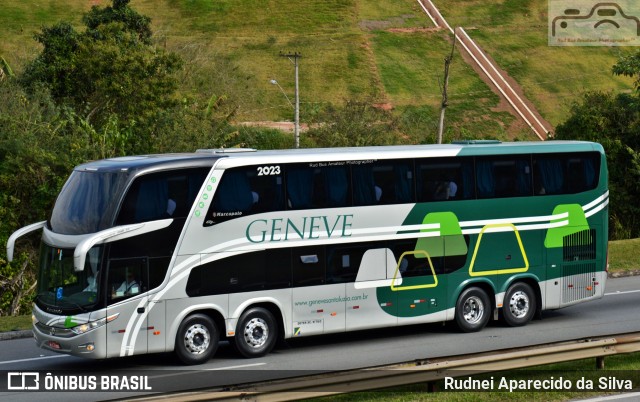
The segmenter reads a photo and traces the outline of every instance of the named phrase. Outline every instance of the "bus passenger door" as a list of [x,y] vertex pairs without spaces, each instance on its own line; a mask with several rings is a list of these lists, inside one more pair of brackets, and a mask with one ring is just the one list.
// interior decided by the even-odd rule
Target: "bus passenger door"
[[325,247],[311,247],[293,248],[292,253],[292,263],[294,288],[292,293],[293,299],[293,333],[294,337],[333,332],[341,332],[345,330],[345,283],[327,284]]
[[148,329],[147,319],[148,297],[142,295],[148,288],[148,258],[135,258],[110,259],[108,264],[107,281],[107,317],[118,314],[117,318],[107,323],[107,353],[108,357],[124,356],[147,353],[148,345],[147,333]]
[[397,325],[397,292],[392,291],[391,287],[394,281],[401,283],[403,279],[399,277],[394,279],[396,264],[392,251],[386,248],[367,249],[362,256],[355,281],[347,285],[347,301],[346,305],[347,323],[347,330],[353,330]]

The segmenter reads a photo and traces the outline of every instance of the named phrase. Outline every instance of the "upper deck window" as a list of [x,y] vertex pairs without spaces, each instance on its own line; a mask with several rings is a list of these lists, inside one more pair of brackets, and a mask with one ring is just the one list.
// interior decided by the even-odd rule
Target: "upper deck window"
[[572,194],[595,189],[599,183],[601,153],[593,152],[567,153],[546,154],[484,155],[474,156],[413,158],[388,160],[356,160],[246,166],[226,169],[216,192],[204,225],[209,226],[236,218],[261,213],[278,211],[370,206],[413,203],[451,202],[469,200],[526,197],[537,195]]
[[476,189],[478,198],[495,198],[532,196],[531,160],[529,155],[480,157],[476,158]]
[[251,166],[228,169],[225,172],[217,189],[212,203],[207,215],[206,225],[211,225],[235,218],[261,212],[276,211],[284,209],[284,171],[280,165],[265,165],[263,166]]
[[600,161],[600,154],[593,152],[591,153],[571,153],[540,155],[534,155],[533,159],[534,173],[534,190],[536,195],[547,195],[570,194],[591,190],[597,187],[599,181]]
[[287,168],[287,202],[289,209],[303,209],[345,207],[351,205],[350,174],[348,166],[343,162],[337,163],[311,163],[291,166]]
[[426,202],[469,199],[474,198],[475,194],[473,172],[473,159],[470,157],[460,157],[456,158],[428,158],[417,160],[416,165],[417,178],[416,179],[416,185],[418,197],[418,202]]
[[193,168],[161,172],[144,175],[136,179],[128,191],[123,203],[116,224],[121,225],[168,218],[186,218],[210,168]]

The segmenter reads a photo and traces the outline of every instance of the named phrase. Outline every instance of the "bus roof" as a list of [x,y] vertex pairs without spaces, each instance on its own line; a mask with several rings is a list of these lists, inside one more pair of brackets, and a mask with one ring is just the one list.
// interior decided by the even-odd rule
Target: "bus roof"
[[601,145],[593,142],[579,141],[512,142],[486,141],[462,141],[450,144],[379,146],[340,148],[316,148],[273,150],[240,149],[236,148],[222,149],[200,150],[194,153],[183,153],[148,155],[113,158],[90,162],[78,166],[75,170],[90,171],[126,171],[131,173],[135,171],[146,170],[212,166],[222,158],[221,168],[237,165],[250,164],[296,163],[309,162],[389,159],[439,157],[524,154],[534,153],[584,152],[591,151],[604,152]]
[[527,154],[536,153],[584,152],[593,151],[604,153],[602,146],[594,142],[578,141],[515,142],[504,143],[495,141],[488,141],[484,142],[477,142],[446,144],[410,145],[339,148],[318,148],[241,152],[230,154],[228,159],[221,160],[218,166],[222,168],[247,164],[301,163],[309,162],[392,159],[436,157]]
[[187,153],[174,153],[172,154],[163,154],[134,156],[118,157],[88,162],[77,166],[74,170],[85,171],[116,172],[127,172],[131,173],[142,170],[167,169],[182,167],[202,167],[211,166],[223,156],[215,154]]

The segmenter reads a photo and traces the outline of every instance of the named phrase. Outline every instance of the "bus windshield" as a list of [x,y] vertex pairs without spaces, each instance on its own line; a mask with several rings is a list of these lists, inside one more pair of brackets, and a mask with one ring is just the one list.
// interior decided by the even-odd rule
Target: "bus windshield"
[[111,172],[74,171],[65,184],[55,204],[50,221],[51,227],[53,231],[60,234],[73,235],[92,233],[111,227],[114,219],[115,212],[117,208],[127,180],[127,174],[122,172],[115,173]]
[[100,262],[103,246],[96,246],[88,251],[85,268],[82,272],[75,272],[73,266],[73,249],[60,249],[43,244],[41,248],[41,256],[38,283],[38,291],[36,302],[48,311],[69,314],[73,312],[84,312],[92,310],[97,307],[100,299]]

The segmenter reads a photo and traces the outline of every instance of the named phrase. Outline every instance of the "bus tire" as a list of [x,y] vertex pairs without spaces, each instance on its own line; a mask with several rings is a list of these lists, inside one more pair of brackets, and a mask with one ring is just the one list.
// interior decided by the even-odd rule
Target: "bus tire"
[[218,348],[219,338],[219,332],[217,326],[211,318],[203,314],[193,314],[184,319],[180,326],[176,337],[175,352],[177,356],[184,364],[191,365],[200,364],[208,361],[213,355]]
[[275,345],[278,335],[278,328],[274,316],[269,310],[259,307],[255,307],[244,312],[239,319],[237,328],[233,343],[238,352],[245,357],[250,358],[260,357],[265,355],[271,351]]
[[506,292],[503,304],[503,318],[506,324],[513,327],[518,326],[522,326],[528,323],[534,316],[537,307],[536,296],[531,286],[523,282],[519,282],[510,286]]
[[475,332],[479,331],[486,326],[490,318],[492,308],[489,298],[485,291],[477,287],[471,287],[464,290],[460,295],[456,304],[455,315],[456,324],[462,332]]

